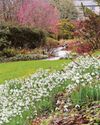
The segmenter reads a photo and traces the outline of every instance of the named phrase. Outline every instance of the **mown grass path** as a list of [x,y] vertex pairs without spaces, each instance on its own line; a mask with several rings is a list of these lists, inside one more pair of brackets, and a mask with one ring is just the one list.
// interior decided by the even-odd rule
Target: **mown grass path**
[[69,60],[58,60],[52,61],[41,60],[37,61],[23,61],[17,62],[1,63],[0,66],[0,83],[2,83],[6,80],[14,79],[16,78],[25,77],[33,73],[40,68],[47,69],[49,69],[54,70],[54,69],[58,70],[62,68],[62,64],[64,63],[68,63],[71,61]]

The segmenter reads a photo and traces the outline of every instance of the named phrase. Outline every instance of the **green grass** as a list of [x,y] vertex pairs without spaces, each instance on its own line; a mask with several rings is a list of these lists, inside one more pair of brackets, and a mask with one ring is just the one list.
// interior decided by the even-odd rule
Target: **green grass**
[[42,60],[38,61],[23,61],[17,62],[1,63],[0,66],[0,83],[2,83],[6,80],[10,80],[11,79],[25,77],[33,73],[40,68],[47,69],[49,69],[54,70],[54,69],[58,70],[62,68],[62,64],[64,63],[68,63],[71,61],[69,60],[59,60],[51,61]]

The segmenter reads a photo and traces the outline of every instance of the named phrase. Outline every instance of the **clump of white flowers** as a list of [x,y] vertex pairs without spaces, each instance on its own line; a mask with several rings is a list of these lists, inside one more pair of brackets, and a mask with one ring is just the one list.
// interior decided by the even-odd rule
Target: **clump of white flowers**
[[34,107],[34,113],[37,113],[35,105],[35,101],[37,101],[41,100],[42,97],[46,97],[49,96],[50,91],[59,86],[60,86],[69,80],[70,80],[72,84],[71,84],[66,87],[66,91],[70,92],[69,93],[69,94],[76,88],[78,84],[86,84],[91,83],[92,79],[97,78],[100,80],[100,62],[98,59],[90,57],[79,57],[76,61],[79,65],[73,62],[63,68],[64,69],[60,71],[56,71],[52,73],[49,72],[49,70],[41,70],[27,78],[23,80],[19,79],[18,79],[7,81],[2,85],[0,85],[0,125],[7,123],[14,117],[18,115],[21,116],[23,112],[29,110],[30,106]]

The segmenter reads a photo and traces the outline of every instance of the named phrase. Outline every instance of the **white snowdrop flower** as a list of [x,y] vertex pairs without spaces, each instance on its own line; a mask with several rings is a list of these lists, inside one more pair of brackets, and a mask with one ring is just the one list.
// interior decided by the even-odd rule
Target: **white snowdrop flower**
[[76,83],[79,84],[80,82],[80,80],[76,80]]
[[69,112],[68,108],[64,108],[64,112]]
[[[97,82],[100,77],[100,74],[98,73],[100,65],[100,63],[97,59],[88,57],[79,57],[79,58],[75,60],[79,63],[79,66],[78,66],[73,62],[69,64],[62,70],[64,71],[56,71],[52,73],[51,73],[47,70],[40,70],[36,73],[23,80],[19,79],[12,80],[8,81],[6,81],[4,85],[0,85],[0,125],[4,124],[6,120],[16,116],[17,115],[23,116],[22,115],[23,111],[25,111],[29,110],[29,107],[33,105],[34,106],[34,101],[40,101],[42,96],[43,97],[49,96],[50,91],[54,90],[52,89],[58,86],[59,87],[63,84],[69,80],[70,80],[72,84],[70,84],[66,87],[66,91],[69,92],[70,95],[77,87],[79,83],[83,85],[81,86],[85,86],[87,83],[91,85],[92,83],[93,78],[94,77],[97,78]],[[89,73],[91,72],[86,72],[85,74],[86,69],[88,68],[91,67],[93,68],[93,72],[94,74]],[[67,106],[70,101],[69,97],[67,100]],[[36,108],[34,107],[34,111],[33,112],[37,114]],[[94,76],[92,78],[92,74]],[[66,109],[67,111],[67,107],[65,107]]]
[[56,104],[58,105],[61,104],[61,101],[59,100],[58,99]]
[[68,105],[64,105],[64,108],[68,108]]
[[76,106],[75,104],[75,108],[79,109],[80,107],[81,106],[77,104]]

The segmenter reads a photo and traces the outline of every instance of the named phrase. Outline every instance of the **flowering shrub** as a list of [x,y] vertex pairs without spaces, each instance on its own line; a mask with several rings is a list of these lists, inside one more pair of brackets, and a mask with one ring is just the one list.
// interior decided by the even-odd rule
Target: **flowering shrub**
[[[55,89],[55,91],[57,87],[63,87],[65,84],[64,89],[65,87],[69,95],[77,88],[80,84],[84,86],[85,85],[89,83],[94,79],[96,79],[100,80],[99,75],[100,62],[98,59],[89,57],[79,57],[76,61],[76,63],[72,62],[67,67],[65,63],[64,66],[64,68],[60,71],[56,71],[52,73],[49,72],[49,70],[41,70],[27,78],[23,80],[19,79],[12,80],[8,81],[6,81],[4,85],[0,85],[0,125],[5,125],[5,124],[10,122],[13,117],[20,116],[20,118],[23,118],[23,112],[27,112],[30,110],[31,113],[35,115],[37,115],[39,107],[40,107],[40,103],[35,103],[40,101],[44,98],[49,97],[50,93]],[[69,100],[66,101],[66,102],[67,103]]]
[[19,10],[18,15],[18,20],[20,24],[25,25],[32,26],[37,28],[41,28],[47,31],[49,31],[55,33],[58,31],[57,25],[59,21],[59,12],[56,7],[51,4],[48,2],[44,0],[25,0]]

